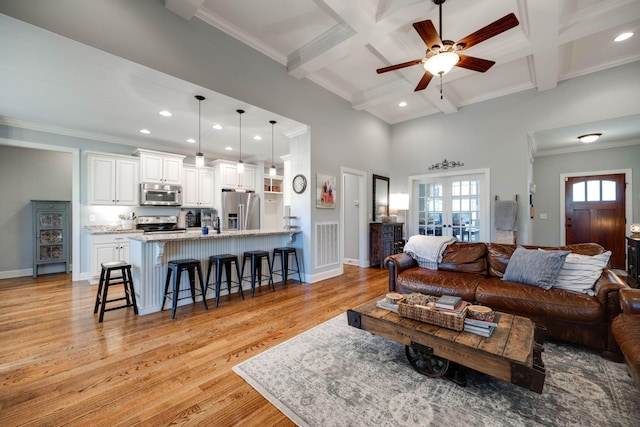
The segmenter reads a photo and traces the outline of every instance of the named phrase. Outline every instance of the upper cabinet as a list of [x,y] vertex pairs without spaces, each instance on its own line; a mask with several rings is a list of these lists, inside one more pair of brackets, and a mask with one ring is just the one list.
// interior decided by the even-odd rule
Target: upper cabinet
[[198,168],[191,166],[184,166],[183,171],[183,207],[214,207],[214,170],[211,168]]
[[222,189],[234,189],[255,190],[255,184],[257,168],[253,165],[249,165],[245,164],[244,172],[239,174],[236,163],[221,161],[216,161],[214,164],[217,171],[216,179],[219,180]]
[[185,156],[139,149],[135,152],[140,155],[140,182],[148,182],[169,184],[182,185],[182,180],[183,160]]
[[131,206],[138,205],[139,187],[139,162],[137,158],[121,156],[117,156],[93,154],[88,154],[89,198],[89,204],[98,205],[126,205]]

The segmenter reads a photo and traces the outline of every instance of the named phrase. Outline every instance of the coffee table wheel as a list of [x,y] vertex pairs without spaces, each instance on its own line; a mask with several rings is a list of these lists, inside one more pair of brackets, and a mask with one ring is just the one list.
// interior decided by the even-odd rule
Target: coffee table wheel
[[414,369],[420,373],[431,378],[439,378],[445,375],[449,367],[449,360],[432,355],[432,349],[414,344],[405,346],[405,352],[408,360]]

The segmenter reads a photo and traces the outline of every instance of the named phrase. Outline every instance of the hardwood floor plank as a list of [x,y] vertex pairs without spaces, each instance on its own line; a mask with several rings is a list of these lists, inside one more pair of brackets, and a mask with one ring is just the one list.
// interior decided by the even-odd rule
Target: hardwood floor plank
[[0,425],[183,425],[273,425],[292,426],[292,422],[231,370],[233,366],[285,341],[351,308],[387,291],[388,275],[386,270],[345,265],[342,276],[311,284],[289,281],[285,289],[278,283],[274,293],[268,285],[258,288],[253,299],[247,291],[244,302],[237,293],[221,298],[218,308],[211,299],[209,311],[200,302],[179,307],[174,321],[170,310],[136,317],[130,309],[107,312],[103,323],[99,323],[93,309],[97,287],[83,282],[71,282],[71,276],[63,274],[0,280]]

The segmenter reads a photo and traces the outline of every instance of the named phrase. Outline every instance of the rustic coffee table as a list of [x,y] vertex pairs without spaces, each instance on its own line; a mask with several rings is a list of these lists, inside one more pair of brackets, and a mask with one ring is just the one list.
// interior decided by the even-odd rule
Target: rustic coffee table
[[406,354],[412,366],[419,372],[431,377],[447,376],[462,386],[466,385],[464,374],[465,367],[526,388],[538,393],[542,393],[545,376],[545,368],[540,354],[543,350],[544,328],[538,327],[528,318],[502,313],[498,325],[489,338],[462,331],[457,331],[403,317],[394,312],[377,307],[376,303],[385,298],[383,295],[347,311],[349,325],[395,341],[405,345]]

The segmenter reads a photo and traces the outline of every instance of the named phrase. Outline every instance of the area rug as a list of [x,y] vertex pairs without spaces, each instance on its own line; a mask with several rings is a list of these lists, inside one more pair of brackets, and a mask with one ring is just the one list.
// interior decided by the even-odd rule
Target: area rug
[[594,352],[566,344],[546,343],[543,355],[547,374],[542,395],[473,371],[467,371],[467,387],[461,387],[446,379],[431,379],[416,372],[406,360],[404,346],[361,330],[348,326],[345,313],[233,367],[238,374],[295,423],[301,426],[510,426],[637,426],[640,412],[640,394],[627,374],[625,365],[607,361]]

